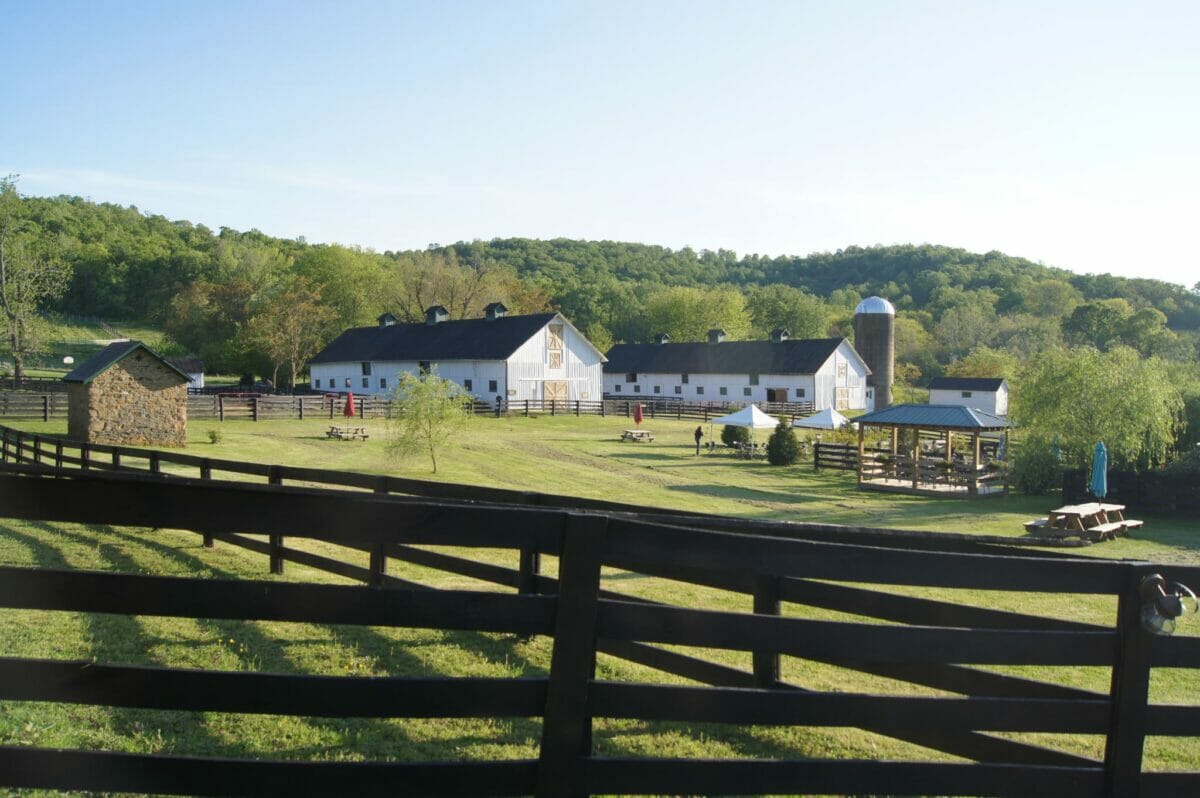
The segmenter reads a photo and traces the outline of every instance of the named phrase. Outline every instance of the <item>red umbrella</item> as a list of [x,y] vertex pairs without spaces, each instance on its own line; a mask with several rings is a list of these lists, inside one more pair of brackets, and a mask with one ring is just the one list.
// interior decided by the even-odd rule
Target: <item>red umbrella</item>
[[644,418],[643,413],[642,405],[639,404],[635,406],[634,411],[633,418],[636,425],[640,425]]
[[352,392],[348,392],[347,395],[343,415],[348,418],[353,418],[356,414],[354,396]]

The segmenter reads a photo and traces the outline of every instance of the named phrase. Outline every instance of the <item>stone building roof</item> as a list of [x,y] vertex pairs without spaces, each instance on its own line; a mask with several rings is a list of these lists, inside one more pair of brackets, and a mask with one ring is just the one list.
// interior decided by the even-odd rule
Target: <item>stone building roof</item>
[[1004,382],[1004,378],[977,378],[955,377],[940,377],[930,380],[929,389],[958,390],[998,391]]
[[90,383],[98,376],[131,354],[139,350],[144,351],[180,376],[185,381],[190,381],[190,377],[185,373],[139,341],[129,340],[111,344],[95,355],[76,366],[73,370],[63,377],[63,382],[74,383]]

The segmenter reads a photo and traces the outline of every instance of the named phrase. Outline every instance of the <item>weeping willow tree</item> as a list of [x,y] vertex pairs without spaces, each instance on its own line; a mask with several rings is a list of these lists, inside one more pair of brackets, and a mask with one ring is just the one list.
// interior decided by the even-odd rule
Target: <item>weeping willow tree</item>
[[1086,347],[1049,351],[1025,364],[1019,375],[1010,405],[1010,415],[1019,428],[1020,444],[1017,464],[1029,470],[1035,462],[1047,467],[1087,468],[1097,441],[1105,441],[1112,468],[1141,470],[1165,464],[1179,431],[1183,404],[1178,390],[1173,386],[1166,363],[1156,358],[1142,358],[1135,350],[1121,346],[1105,353]]

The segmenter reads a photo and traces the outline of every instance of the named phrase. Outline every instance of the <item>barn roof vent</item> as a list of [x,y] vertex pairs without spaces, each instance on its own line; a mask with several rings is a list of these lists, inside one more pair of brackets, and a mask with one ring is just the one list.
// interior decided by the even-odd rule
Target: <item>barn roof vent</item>
[[722,342],[726,336],[726,331],[723,329],[710,329],[707,334],[709,344],[716,344]]
[[493,302],[484,307],[484,311],[486,320],[493,321],[499,318],[506,316],[508,310],[504,304],[500,302]]
[[426,311],[426,325],[434,325],[448,320],[448,312],[444,306],[438,305],[430,307]]
[[655,336],[655,342],[660,345],[667,344],[670,340],[670,336],[665,333],[660,333]]
[[770,340],[777,343],[788,340],[790,337],[790,332],[784,328],[774,328],[770,334]]
[[392,326],[398,323],[398,318],[389,312],[385,312],[377,318],[378,324],[381,327],[385,327]]

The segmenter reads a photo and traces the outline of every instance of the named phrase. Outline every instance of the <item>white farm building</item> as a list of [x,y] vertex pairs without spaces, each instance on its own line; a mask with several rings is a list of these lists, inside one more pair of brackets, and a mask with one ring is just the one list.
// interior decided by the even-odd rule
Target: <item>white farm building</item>
[[867,378],[871,371],[853,346],[845,338],[791,340],[785,330],[775,330],[768,341],[725,341],[723,330],[710,330],[707,343],[671,343],[661,334],[653,344],[618,344],[607,352],[608,361],[604,366],[605,395],[615,398],[677,399],[693,402],[812,402],[814,409],[863,410],[871,406]]
[[1004,378],[980,378],[940,377],[929,381],[930,404],[957,405],[982,410],[997,416],[1007,416],[1009,388]]
[[485,308],[485,318],[450,321],[444,307],[436,306],[427,310],[425,323],[401,324],[390,314],[381,315],[377,326],[346,330],[310,361],[311,387],[317,391],[364,394],[386,394],[395,388],[399,374],[430,372],[459,384],[477,399],[490,402],[528,400],[551,401],[600,400],[604,356],[558,312],[508,316],[502,303],[492,303]]

